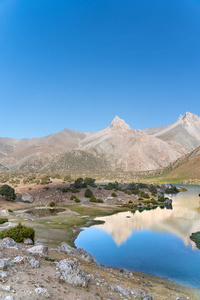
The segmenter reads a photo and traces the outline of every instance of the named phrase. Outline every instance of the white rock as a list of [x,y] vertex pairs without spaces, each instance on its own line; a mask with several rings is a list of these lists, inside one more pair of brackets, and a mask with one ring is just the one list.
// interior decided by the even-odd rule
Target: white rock
[[39,287],[35,289],[35,293],[38,295],[44,296],[48,298],[50,297],[50,295],[48,291],[44,288]]
[[28,252],[34,254],[39,254],[43,256],[48,256],[48,247],[46,246],[41,245],[37,245],[31,248],[27,249]]
[[76,259],[68,258],[70,259],[65,259],[60,261],[57,265],[57,269],[58,268],[60,272],[59,277],[62,281],[63,280],[68,283],[72,284],[76,286],[80,286],[87,287],[88,285],[89,278],[79,266],[78,268],[78,260]]
[[0,248],[14,248],[18,249],[18,247],[16,243],[12,238],[7,237],[3,239],[0,245]]

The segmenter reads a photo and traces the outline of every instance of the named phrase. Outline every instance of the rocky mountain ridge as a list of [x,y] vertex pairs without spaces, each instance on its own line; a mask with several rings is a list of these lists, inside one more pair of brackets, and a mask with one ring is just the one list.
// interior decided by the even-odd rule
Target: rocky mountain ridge
[[132,129],[125,121],[116,116],[108,127],[98,131],[86,133],[68,129],[40,138],[26,139],[20,139],[0,138],[0,164],[2,172],[6,170],[13,172],[78,172],[91,171],[100,172],[112,171],[117,172],[136,172],[160,169],[166,167],[186,153],[194,149],[200,145],[200,117],[187,112],[185,115],[179,117],[178,121],[169,126],[152,128],[141,131],[141,130]]

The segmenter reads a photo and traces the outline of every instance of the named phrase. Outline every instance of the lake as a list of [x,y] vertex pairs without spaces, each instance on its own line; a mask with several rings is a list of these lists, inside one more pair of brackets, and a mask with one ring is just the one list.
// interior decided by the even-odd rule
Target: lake
[[123,212],[110,216],[95,218],[98,220],[102,220],[106,223],[100,225],[96,225],[89,228],[84,228],[75,241],[75,245],[84,249],[96,258],[99,263],[104,265],[149,273],[167,278],[183,284],[189,285],[193,287],[200,288],[200,251],[190,239],[191,234],[200,230],[200,186],[187,186],[188,192],[181,192],[175,195],[169,195],[173,200],[173,209],[159,208],[141,212],[137,211],[135,213],[129,212]]

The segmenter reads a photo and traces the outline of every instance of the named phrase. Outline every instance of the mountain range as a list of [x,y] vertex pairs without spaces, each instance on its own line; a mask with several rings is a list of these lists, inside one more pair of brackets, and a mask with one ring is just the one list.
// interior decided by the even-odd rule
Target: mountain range
[[171,125],[161,127],[157,127],[141,130],[131,129],[129,125],[123,120],[116,116],[109,126],[97,132],[86,133],[68,129],[41,138],[23,139],[0,138],[0,171],[21,172],[69,172],[73,173],[84,172],[135,172],[160,169],[166,167],[173,162],[200,146],[200,118],[193,114],[187,112],[185,115],[179,117],[177,121]]

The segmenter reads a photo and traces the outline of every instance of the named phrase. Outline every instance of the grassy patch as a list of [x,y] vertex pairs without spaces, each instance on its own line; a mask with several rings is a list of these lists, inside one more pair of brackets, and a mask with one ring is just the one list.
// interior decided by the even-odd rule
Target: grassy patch
[[102,216],[111,215],[118,212],[127,211],[127,209],[125,208],[120,207],[120,208],[103,207],[94,207],[86,206],[76,205],[72,205],[74,206],[69,206],[70,210],[79,213],[81,215],[98,216]]

